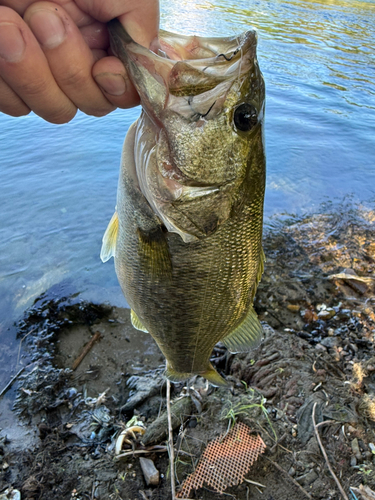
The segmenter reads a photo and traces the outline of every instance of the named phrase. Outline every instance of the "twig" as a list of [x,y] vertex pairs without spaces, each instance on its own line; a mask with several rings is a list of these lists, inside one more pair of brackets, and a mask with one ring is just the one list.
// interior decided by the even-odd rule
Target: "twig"
[[169,456],[170,464],[171,486],[172,500],[175,500],[176,489],[175,484],[174,454],[173,432],[170,403],[170,393],[171,387],[169,379],[167,379],[166,393],[167,403],[168,430],[168,440]]
[[[167,447],[165,446],[155,446],[147,449],[133,450],[131,450],[127,451],[115,456],[114,459],[116,461],[122,458],[133,455],[138,454],[159,453],[167,452],[169,451]],[[195,456],[191,454],[180,449],[177,453],[186,456],[193,457]]]
[[318,402],[315,402],[313,407],[312,414],[312,420],[315,434],[320,448],[326,462],[328,468],[338,487],[341,494],[344,499],[345,500],[349,500],[348,497],[342,487],[337,477],[333,471],[329,462],[328,457],[322,444],[318,430],[318,426],[315,421],[315,411],[317,403]]
[[317,426],[315,427],[319,428],[321,426],[331,424],[337,424],[337,421],[331,420],[326,420],[321,422],[315,425]]
[[78,357],[77,357],[72,366],[72,371],[76,370],[84,358],[88,353],[91,349],[97,340],[99,340],[101,336],[100,332],[96,332],[90,340],[84,347],[82,351]]
[[277,440],[270,450],[271,454],[272,452],[273,454],[276,449],[278,445],[280,445],[281,442],[284,441],[287,436],[287,433],[285,433],[280,437],[281,438]]
[[22,374],[26,367],[22,367],[17,373],[8,383],[3,389],[0,393],[0,398],[9,390],[17,378]]
[[263,457],[267,460],[276,468],[281,472],[288,476],[288,477],[293,483],[305,496],[311,500],[313,500],[311,496],[294,478],[289,475],[287,471],[286,471],[280,466],[275,462],[266,457]]
[[266,486],[261,484],[261,483],[256,482],[248,479],[244,478],[244,482],[245,480],[246,482],[256,486],[259,486],[263,488],[266,488]]

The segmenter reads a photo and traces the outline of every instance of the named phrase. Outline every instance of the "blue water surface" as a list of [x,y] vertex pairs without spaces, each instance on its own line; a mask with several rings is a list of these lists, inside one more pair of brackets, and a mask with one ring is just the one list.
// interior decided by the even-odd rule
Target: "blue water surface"
[[[371,206],[375,206],[375,1],[315,0],[262,1],[238,0],[162,0],[162,27],[185,34],[198,34],[211,36],[234,35],[253,25],[259,32],[258,58],[266,81],[267,95],[266,117],[267,189],[265,204],[266,217],[281,213],[300,214],[317,210],[322,202],[340,203],[345,197]],[[127,129],[139,114],[139,109],[117,111],[100,119],[78,114],[70,124],[56,126],[46,123],[33,114],[17,119],[0,114],[0,163],[1,167],[0,214],[0,326],[17,318],[34,299],[54,284],[63,282],[73,289],[112,303],[126,304],[119,290],[112,261],[103,265],[99,258],[102,236],[115,207],[118,172],[122,145]]]

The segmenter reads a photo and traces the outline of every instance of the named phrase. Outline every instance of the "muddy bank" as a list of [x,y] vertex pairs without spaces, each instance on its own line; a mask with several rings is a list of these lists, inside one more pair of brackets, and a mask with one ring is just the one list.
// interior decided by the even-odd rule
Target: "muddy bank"
[[[355,209],[336,214],[322,214],[300,219],[274,220],[265,235],[266,270],[256,297],[256,308],[265,328],[265,340],[257,350],[245,355],[229,355],[220,345],[214,350],[212,362],[231,383],[231,390],[214,389],[199,378],[191,381],[189,391],[181,384],[173,386],[177,481],[181,483],[195,468],[207,444],[230,428],[237,421],[245,423],[262,438],[267,447],[244,478],[250,480],[226,489],[225,494],[238,499],[337,499],[341,497],[317,442],[313,424],[326,421],[318,430],[329,462],[350,499],[350,488],[363,484],[375,490],[375,362],[374,345],[375,323],[374,276],[375,264],[374,211]],[[149,335],[132,330],[128,310],[82,302],[76,297],[51,297],[47,294],[39,298],[17,326],[18,336],[26,350],[21,362],[25,368],[14,383],[16,394],[12,414],[15,421],[4,425],[2,405],[0,444],[0,493],[10,486],[20,491],[23,499],[170,499],[168,457],[165,446],[165,407],[164,360]],[[159,472],[158,486],[147,485],[139,461],[140,456],[151,458]],[[31,434],[25,446],[13,437],[11,430],[16,421]],[[207,487],[192,493],[191,498],[212,500],[226,497]],[[116,441],[121,431],[125,437],[120,459],[115,456]],[[146,429],[129,434],[125,424],[134,418],[133,427]]]

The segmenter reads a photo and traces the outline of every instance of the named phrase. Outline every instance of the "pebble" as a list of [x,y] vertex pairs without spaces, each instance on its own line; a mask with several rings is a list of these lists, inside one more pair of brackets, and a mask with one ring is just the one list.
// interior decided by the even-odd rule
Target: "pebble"
[[350,466],[352,467],[356,467],[357,463],[357,460],[355,456],[352,456],[350,460]]
[[288,304],[287,307],[288,310],[295,313],[299,312],[301,308],[301,306],[296,304]]
[[333,348],[334,346],[338,346],[340,343],[340,339],[337,337],[333,337],[329,336],[331,337],[327,337],[321,340],[321,344],[325,346],[326,347]]
[[307,486],[314,482],[318,477],[318,475],[315,470],[310,470],[310,471],[296,479],[298,483],[302,485],[303,486]]
[[357,459],[358,460],[362,459],[361,458],[361,453],[359,447],[358,439],[356,438],[354,438],[351,443],[351,446],[353,453]]
[[338,313],[338,317],[341,319],[349,319],[351,317],[351,313],[350,309],[341,309]]
[[323,352],[327,352],[327,350],[325,346],[323,345],[321,344],[323,343],[318,343],[318,345],[317,343],[315,347],[316,349],[317,350]]
[[288,472],[289,475],[293,477],[295,476],[296,472],[296,470],[292,467],[291,467]]
[[155,486],[159,484],[159,472],[156,468],[152,460],[150,459],[141,457],[140,460],[139,458],[143,474],[145,478],[146,484],[149,485]]
[[335,310],[331,308],[326,308],[328,309],[321,310],[318,314],[318,318],[324,320],[328,320],[335,316],[336,314]]

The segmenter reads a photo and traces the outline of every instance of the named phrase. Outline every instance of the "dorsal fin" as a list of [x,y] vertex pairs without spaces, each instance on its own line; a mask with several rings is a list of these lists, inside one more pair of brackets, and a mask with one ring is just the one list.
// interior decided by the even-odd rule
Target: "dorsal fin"
[[257,347],[260,343],[263,337],[263,329],[256,314],[256,313],[251,305],[249,312],[239,326],[222,340],[223,344],[227,347],[229,351],[233,353],[242,352],[246,352]]
[[132,310],[131,311],[131,322],[134,328],[140,331],[147,332],[145,333],[149,333],[147,329],[146,329],[141,321],[138,317],[136,313]]
[[112,217],[104,234],[102,241],[102,246],[101,250],[100,257],[103,263],[109,260],[110,258],[115,256],[115,252],[118,232],[118,215],[116,210]]

